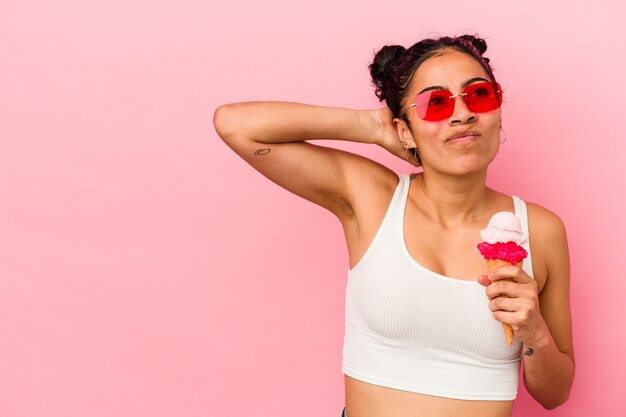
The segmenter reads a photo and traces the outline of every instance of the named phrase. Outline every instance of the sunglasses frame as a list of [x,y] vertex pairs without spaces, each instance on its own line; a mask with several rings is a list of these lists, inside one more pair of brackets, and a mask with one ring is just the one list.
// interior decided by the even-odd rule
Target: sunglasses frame
[[[494,110],[502,106],[502,95],[504,91],[501,87],[498,82],[490,82],[486,81],[469,85],[464,88],[462,93],[453,94],[447,90],[433,90],[416,95],[415,101],[408,107],[415,108],[419,118],[426,121],[440,121],[448,118],[453,114],[456,103],[455,97],[462,97],[465,104],[471,112],[482,113]],[[425,118],[424,119],[417,108],[417,101],[418,97],[424,94],[431,94],[434,92],[446,92],[452,94],[446,99],[452,102],[452,104],[449,108],[449,112],[443,113],[445,117],[429,118]],[[498,104],[497,106],[487,110],[477,110],[470,108],[471,102],[469,105],[465,98],[469,94],[468,89],[476,88],[478,86],[486,85],[484,84],[490,85],[493,89],[494,97]],[[401,117],[403,117],[408,111],[404,112]]]

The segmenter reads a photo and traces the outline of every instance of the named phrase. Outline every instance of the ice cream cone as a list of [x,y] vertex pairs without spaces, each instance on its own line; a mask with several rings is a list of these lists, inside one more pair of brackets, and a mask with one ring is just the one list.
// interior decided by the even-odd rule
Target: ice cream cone
[[[499,259],[487,259],[487,265],[489,272],[492,272],[501,266],[512,265],[507,261]],[[507,345],[510,346],[512,345],[513,337],[513,330],[511,325],[505,323],[501,323],[506,340]],[[514,282],[514,279],[507,278],[502,281],[507,281]],[[521,268],[523,262],[520,262],[516,265]],[[502,297],[506,297],[504,294]]]

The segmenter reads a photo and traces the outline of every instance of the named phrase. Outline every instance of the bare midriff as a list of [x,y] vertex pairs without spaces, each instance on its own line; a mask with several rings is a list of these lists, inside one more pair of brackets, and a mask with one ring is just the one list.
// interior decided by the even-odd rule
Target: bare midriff
[[422,394],[384,387],[360,381],[345,375],[346,410],[349,417],[471,417],[475,416],[486,417],[511,417],[514,400],[506,401],[460,400]]

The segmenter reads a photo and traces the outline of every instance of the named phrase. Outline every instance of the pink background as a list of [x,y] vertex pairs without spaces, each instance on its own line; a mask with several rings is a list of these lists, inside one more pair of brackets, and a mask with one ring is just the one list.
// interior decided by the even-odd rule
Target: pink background
[[[626,9],[622,1],[501,1],[384,3],[380,1],[246,2],[239,0],[57,0],[53,2],[22,0],[0,4],[0,417],[145,416],[338,416],[344,400],[341,358],[347,255],[340,226],[331,214],[278,188],[245,164],[219,140],[212,125],[213,110],[222,103],[251,100],[286,100],[358,108],[377,107],[366,69],[374,50],[387,43],[409,44],[433,32],[447,34],[478,33],[487,38],[497,77],[508,92],[503,117],[508,138],[490,173],[491,186],[541,204],[560,214],[568,227],[572,262],[572,288],[577,374],[570,402],[549,414],[553,416],[615,416],[626,410],[624,283],[622,268],[626,179],[625,105]],[[373,147],[339,144],[383,162],[402,173],[411,167]],[[514,416],[549,415],[521,389]]]

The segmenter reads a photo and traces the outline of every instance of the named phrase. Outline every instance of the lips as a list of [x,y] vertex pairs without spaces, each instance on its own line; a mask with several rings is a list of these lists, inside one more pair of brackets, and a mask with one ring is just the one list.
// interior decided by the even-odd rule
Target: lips
[[463,137],[474,136],[479,136],[479,133],[475,131],[469,130],[465,130],[453,135],[449,137],[446,141],[447,142]]

